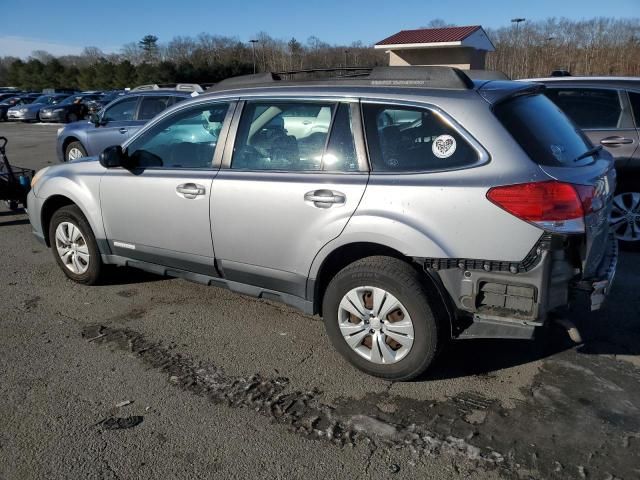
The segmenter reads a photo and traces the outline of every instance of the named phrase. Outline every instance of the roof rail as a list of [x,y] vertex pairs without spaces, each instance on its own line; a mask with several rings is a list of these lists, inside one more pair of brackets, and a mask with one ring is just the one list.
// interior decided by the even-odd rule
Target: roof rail
[[163,90],[172,90],[190,92],[202,92],[204,91],[201,86],[197,84],[180,83],[178,84],[150,84],[140,85],[130,90],[133,91],[140,91]]
[[[457,89],[469,89],[474,87],[473,82],[463,71],[453,67],[435,66],[399,66],[395,67],[364,67],[330,68],[299,70],[280,72],[269,72],[233,77],[221,81],[213,86],[213,90],[224,90],[254,86],[273,85],[280,82],[287,83],[319,82],[340,85],[367,86],[389,86]],[[318,74],[330,73],[340,72],[344,74],[327,77]],[[302,75],[306,78],[294,79],[293,75]]]
[[506,74],[501,71],[493,70],[468,70],[464,73],[472,80],[511,80]]

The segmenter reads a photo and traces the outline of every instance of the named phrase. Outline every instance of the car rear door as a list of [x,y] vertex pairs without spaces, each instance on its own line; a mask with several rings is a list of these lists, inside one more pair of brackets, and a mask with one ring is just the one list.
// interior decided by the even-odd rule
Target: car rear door
[[130,130],[137,122],[135,118],[139,102],[139,96],[125,96],[125,97],[109,105],[101,115],[101,124],[87,131],[87,143],[86,147],[89,155],[97,155],[103,151],[106,147],[122,144],[132,136]]
[[627,95],[625,91],[611,88],[602,88],[573,86],[560,88],[551,86],[547,89],[546,94],[576,125],[582,129],[594,145],[601,145],[612,154],[616,162],[616,167],[621,170],[627,167],[638,147],[639,138],[638,133],[634,126],[632,114]]
[[[325,244],[340,235],[360,201],[367,185],[368,175],[363,145],[354,140],[353,130],[361,131],[356,101],[314,101],[274,99],[244,102],[234,121],[232,130],[235,140],[227,142],[222,167],[213,183],[211,203],[212,231],[217,261],[227,279],[305,298],[306,280],[314,257]],[[297,129],[286,128],[295,123],[303,110],[316,129]]]

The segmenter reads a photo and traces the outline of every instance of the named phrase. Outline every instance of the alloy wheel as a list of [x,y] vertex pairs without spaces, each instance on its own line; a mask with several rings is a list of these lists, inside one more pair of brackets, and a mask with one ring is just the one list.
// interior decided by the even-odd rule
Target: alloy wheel
[[340,330],[347,345],[359,355],[369,361],[378,364],[394,364],[406,357],[414,344],[414,329],[413,322],[405,306],[392,294],[381,288],[369,286],[362,286],[351,289],[341,300],[338,310],[338,321]]
[[610,216],[610,223],[617,239],[629,242],[635,242],[640,240],[640,193],[636,192],[626,192],[614,196],[612,210]]
[[75,274],[80,275],[84,274],[89,268],[90,256],[88,247],[86,241],[79,228],[71,222],[62,222],[56,227],[55,238],[56,248],[59,256],[66,268]]
[[70,161],[78,159],[83,157],[84,156],[83,152],[79,149],[74,147],[69,150],[68,155],[68,160]]

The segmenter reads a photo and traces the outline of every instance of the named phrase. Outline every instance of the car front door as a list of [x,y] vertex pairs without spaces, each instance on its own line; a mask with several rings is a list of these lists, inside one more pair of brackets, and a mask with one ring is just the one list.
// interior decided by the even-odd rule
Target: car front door
[[[357,103],[329,101],[309,102],[290,100],[246,101],[234,120],[235,143],[227,142],[222,168],[213,183],[211,205],[212,229],[217,261],[227,279],[304,298],[308,273],[314,257],[325,244],[340,235],[357,206],[366,188],[368,173],[363,147],[354,139],[353,126],[359,129]],[[297,128],[297,121],[302,112],[314,129]]]
[[89,155],[97,155],[103,151],[106,147],[122,144],[131,137],[131,129],[137,122],[135,118],[140,96],[125,96],[124,98],[108,106],[100,117],[101,123],[87,132],[87,144],[85,146]]
[[584,131],[594,145],[601,145],[615,157],[617,170],[625,169],[638,147],[638,133],[634,127],[632,114],[626,92],[615,89],[578,87],[565,87],[561,88],[549,87],[546,92],[547,96]]
[[104,225],[111,252],[120,256],[216,277],[209,211],[212,182],[219,168],[225,135],[232,114],[233,104],[215,102],[186,107],[159,121],[143,132],[127,146],[126,151],[131,167],[108,169],[101,182],[100,195]]

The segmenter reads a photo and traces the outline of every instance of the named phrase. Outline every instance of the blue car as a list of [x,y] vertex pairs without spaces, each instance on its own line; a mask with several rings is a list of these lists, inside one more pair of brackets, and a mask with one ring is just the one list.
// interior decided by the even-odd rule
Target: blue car
[[92,115],[90,121],[80,121],[69,124],[58,131],[56,152],[59,162],[65,162],[88,156],[98,155],[107,147],[122,144],[151,119],[167,108],[191,96],[192,92],[203,91],[198,85],[180,84],[173,88],[161,88],[154,85],[138,87],[127,94],[118,97],[97,114]]

